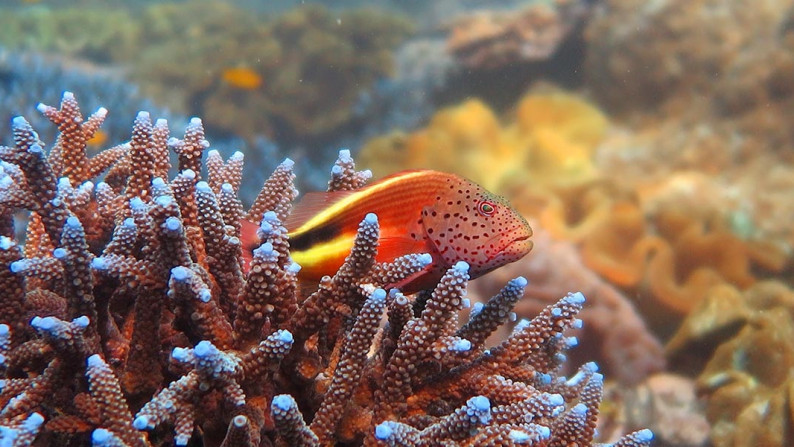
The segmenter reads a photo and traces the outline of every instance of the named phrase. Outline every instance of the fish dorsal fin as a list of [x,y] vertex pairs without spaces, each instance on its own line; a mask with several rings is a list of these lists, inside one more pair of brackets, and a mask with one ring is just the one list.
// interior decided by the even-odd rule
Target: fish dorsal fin
[[288,231],[292,231],[298,228],[317,215],[322,211],[337,202],[355,193],[357,191],[334,191],[332,192],[310,192],[305,194],[292,209],[284,224]]

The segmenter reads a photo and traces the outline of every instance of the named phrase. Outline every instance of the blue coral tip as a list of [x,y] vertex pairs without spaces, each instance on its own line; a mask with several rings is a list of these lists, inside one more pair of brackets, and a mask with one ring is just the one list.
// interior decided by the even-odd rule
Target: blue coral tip
[[135,229],[136,225],[133,218],[129,217],[125,218],[122,224],[123,227],[129,230]]
[[44,421],[44,417],[38,412],[34,412],[26,419],[24,423],[24,427],[30,431],[36,430]]
[[163,195],[155,198],[154,200],[157,205],[161,207],[166,207],[170,206],[173,202],[173,198],[171,196],[167,195]]
[[159,187],[163,187],[165,186],[165,182],[162,177],[157,177],[152,180],[152,186]]
[[208,288],[202,288],[198,293],[198,298],[201,302],[206,303],[210,302],[212,297],[211,292]]
[[582,416],[586,415],[587,411],[588,411],[586,405],[582,403],[579,403],[572,408],[571,411],[574,415],[581,416]]
[[139,111],[136,117],[136,120],[150,120],[150,115],[148,111]]
[[168,123],[168,121],[167,120],[163,118],[156,119],[155,126],[160,127],[167,127]]
[[49,331],[53,329],[57,324],[57,320],[53,317],[40,317],[36,316],[31,320],[30,325],[36,329],[45,331]]
[[12,125],[17,128],[25,126],[28,124],[27,120],[22,116],[17,116],[12,119]]
[[143,430],[147,428],[149,423],[149,419],[147,416],[143,415],[144,416],[139,416],[134,419],[133,423],[133,427],[138,430]]
[[285,160],[280,164],[286,168],[291,168],[293,167],[295,162],[291,159],[289,158],[285,158]]
[[271,210],[264,213],[263,218],[264,221],[272,222],[276,222],[278,221],[278,217],[276,213],[274,213],[276,212]]
[[272,406],[282,411],[287,411],[295,406],[295,401],[290,395],[286,394],[281,394],[283,395],[278,395],[273,398],[272,402]]
[[0,236],[0,249],[4,250],[8,250],[9,249],[14,245],[14,241],[10,238],[5,236]]
[[554,406],[560,406],[565,404],[564,399],[562,395],[557,393],[553,394],[548,394],[547,397],[548,404]]
[[514,284],[518,287],[523,288],[527,286],[528,282],[528,281],[525,277],[521,276],[518,277],[512,280],[513,284]]
[[382,288],[378,288],[371,294],[370,298],[374,300],[380,301],[385,300],[386,295],[386,291]]
[[276,334],[276,339],[284,343],[291,343],[295,340],[291,332],[287,330],[279,330]]
[[202,125],[202,121],[201,118],[197,117],[192,117],[190,120],[189,125],[194,126],[200,126]]
[[511,441],[515,443],[519,443],[519,444],[528,442],[530,439],[530,435],[522,430],[512,429],[508,435]]
[[172,278],[177,281],[184,281],[188,279],[190,273],[189,269],[183,266],[179,266],[172,268],[171,273]]
[[29,265],[29,261],[25,259],[24,259],[12,262],[9,266],[10,271],[13,273],[19,273],[24,271],[27,269]]
[[110,431],[105,429],[100,428],[93,430],[92,437],[92,443],[97,444],[103,445],[108,442],[112,440],[112,435]]
[[334,175],[341,175],[343,171],[343,169],[342,167],[338,165],[334,165],[331,169],[331,173]]
[[95,368],[100,367],[106,363],[104,362],[99,354],[95,354],[88,357],[87,362],[87,366],[90,368]]
[[75,99],[74,97],[74,93],[70,91],[64,91],[63,93],[62,100],[68,100],[70,101]]
[[182,228],[182,224],[179,218],[175,217],[171,216],[173,217],[168,217],[165,222],[165,227],[170,231],[178,231]]
[[419,261],[422,266],[426,266],[431,264],[432,262],[432,256],[428,253],[422,253],[418,258]]
[[176,347],[172,349],[171,357],[178,362],[185,362],[188,360],[190,351],[189,349],[181,347]]
[[295,274],[299,273],[302,267],[297,263],[296,262],[292,262],[287,268],[288,272]]
[[109,266],[107,261],[106,258],[102,257],[95,257],[91,262],[91,267],[96,270],[107,270]]
[[461,352],[466,352],[470,350],[472,346],[471,342],[466,339],[459,339],[454,341],[450,347],[452,351]]
[[469,264],[467,262],[463,261],[459,261],[454,265],[453,269],[457,271],[463,273],[468,272],[469,268]]
[[653,440],[654,436],[652,431],[648,429],[643,429],[636,432],[636,439],[641,442],[649,442]]
[[196,191],[204,193],[208,193],[212,191],[210,187],[206,181],[200,181],[195,185]]
[[232,193],[234,192],[233,187],[230,183],[223,183],[221,186],[221,191],[225,193]]
[[549,427],[540,425],[536,425],[536,430],[542,439],[546,439],[550,438],[551,434],[551,431]]
[[568,297],[568,301],[574,304],[583,304],[585,301],[585,296],[580,292],[577,292],[573,293],[569,293],[567,297]]
[[374,213],[369,213],[365,216],[364,220],[367,224],[372,225],[376,224],[378,223],[378,219],[376,214]]
[[484,396],[476,396],[472,398],[469,401],[473,407],[479,411],[489,411],[491,406],[488,398]]
[[274,252],[275,252],[272,243],[267,242],[257,247],[253,252],[254,255],[260,257],[266,257],[273,256]]
[[130,207],[134,210],[139,210],[143,209],[146,205],[144,201],[139,197],[134,197],[129,201]]
[[182,176],[188,179],[195,179],[196,177],[196,172],[191,169],[186,169],[181,172],[181,174]]
[[43,148],[37,143],[35,143],[28,148],[28,152],[34,154],[42,153],[43,152]]
[[72,323],[80,328],[87,328],[90,322],[89,318],[87,316],[83,315],[72,320]]
[[340,161],[345,162],[351,161],[351,153],[349,149],[340,149],[339,152],[339,157]]
[[0,337],[2,337],[7,336],[10,332],[10,327],[6,324],[0,324]]
[[376,426],[375,431],[375,435],[377,439],[383,440],[390,439],[393,433],[393,430],[388,422],[384,422]]
[[203,340],[198,343],[194,348],[193,352],[196,357],[203,358],[213,354],[216,350],[215,346],[209,341]]

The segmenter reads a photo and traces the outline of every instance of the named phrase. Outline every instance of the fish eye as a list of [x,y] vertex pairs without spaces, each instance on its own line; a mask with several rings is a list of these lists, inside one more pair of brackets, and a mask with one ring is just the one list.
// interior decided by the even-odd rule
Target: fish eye
[[478,210],[481,215],[489,217],[493,215],[495,211],[495,205],[491,202],[484,200],[478,203]]

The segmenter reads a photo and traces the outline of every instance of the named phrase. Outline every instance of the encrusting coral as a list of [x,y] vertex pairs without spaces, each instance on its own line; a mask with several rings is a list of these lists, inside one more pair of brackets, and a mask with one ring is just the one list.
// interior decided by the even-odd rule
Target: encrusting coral
[[[13,119],[13,146],[1,146],[2,174],[0,181],[0,285],[4,292],[0,330],[0,434],[4,445],[78,445],[113,446],[186,445],[193,439],[207,446],[284,445],[591,445],[604,381],[592,362],[567,379],[559,373],[565,350],[576,342],[562,333],[581,324],[577,317],[585,298],[575,292],[546,307],[531,321],[522,321],[504,341],[487,349],[484,339],[509,318],[511,306],[521,297],[527,280],[516,277],[459,327],[457,314],[467,303],[468,264],[460,262],[448,270],[433,290],[410,296],[378,287],[423,269],[429,262],[425,254],[410,254],[383,265],[374,262],[379,236],[378,217],[371,213],[360,224],[353,249],[336,275],[323,278],[315,291],[303,297],[296,281],[297,266],[290,258],[284,221],[295,195],[291,161],[284,161],[266,183],[246,217],[261,221],[260,242],[247,273],[243,267],[238,223],[245,213],[236,195],[242,166],[241,153],[224,162],[215,152],[206,156],[207,179],[202,181],[202,157],[208,146],[200,119],[192,119],[182,139],[170,138],[168,124],[141,111],[136,117],[130,142],[86,159],[85,142],[103,121],[103,109],[84,121],[73,94],[65,93],[59,109],[40,105],[40,110],[60,127],[61,135],[49,155],[24,117]],[[351,158],[341,157],[332,172],[331,189],[361,186]],[[21,246],[14,235],[13,212],[22,209],[30,211],[26,242]],[[618,440],[618,446],[648,446],[653,435],[642,429]],[[178,154],[178,174],[168,182],[170,147]],[[107,171],[103,183],[91,183],[102,171]]]

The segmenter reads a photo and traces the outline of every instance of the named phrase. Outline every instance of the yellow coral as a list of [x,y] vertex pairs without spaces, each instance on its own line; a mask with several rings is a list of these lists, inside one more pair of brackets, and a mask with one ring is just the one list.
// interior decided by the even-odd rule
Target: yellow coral
[[456,172],[473,179],[489,189],[503,191],[509,187],[549,186],[580,184],[594,178],[597,173],[593,161],[593,152],[606,131],[608,122],[602,113],[576,95],[559,91],[529,93],[517,106],[514,120],[503,122],[481,100],[471,99],[457,106],[445,109],[436,114],[427,127],[410,135],[396,134],[371,141],[362,150],[360,157],[363,163],[380,175],[406,168],[431,168]]

